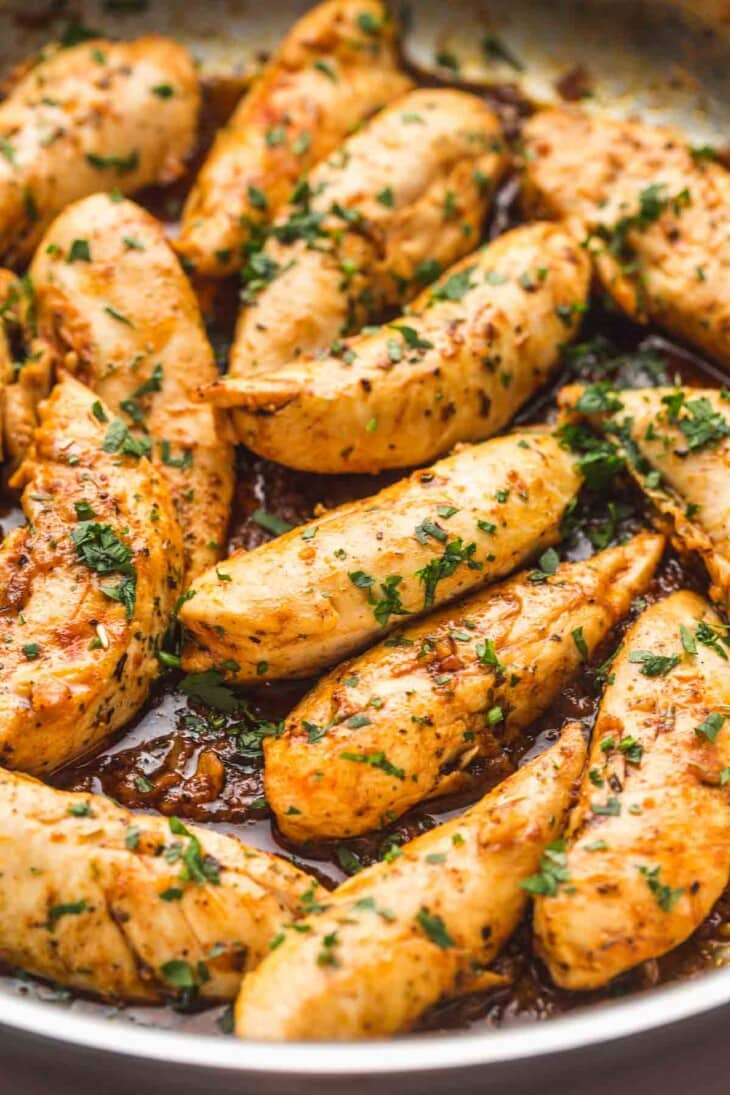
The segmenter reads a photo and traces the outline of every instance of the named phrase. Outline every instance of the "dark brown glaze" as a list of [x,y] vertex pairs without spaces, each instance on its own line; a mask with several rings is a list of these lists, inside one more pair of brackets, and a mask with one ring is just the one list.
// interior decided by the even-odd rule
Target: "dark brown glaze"
[[[602,688],[599,668],[616,647],[626,627],[643,605],[637,602],[631,614],[531,732],[495,758],[474,764],[468,786],[457,795],[420,805],[388,829],[347,841],[294,848],[278,834],[263,797],[260,740],[261,723],[278,724],[313,682],[272,682],[241,695],[241,707],[233,714],[222,714],[186,697],[179,688],[181,674],[172,671],[158,685],[143,713],[116,739],[95,755],[57,773],[50,782],[59,787],[105,793],[129,808],[179,816],[220,828],[258,846],[276,851],[313,870],[329,886],[382,857],[393,844],[405,842],[464,809],[530,757],[548,746],[566,721],[580,718],[589,732]],[[716,963],[719,948],[730,939],[730,890],[694,936],[674,952],[624,975],[599,993],[579,994],[556,989],[532,951],[529,919],[524,920],[495,966],[512,977],[511,987],[442,1004],[424,1018],[420,1029],[431,1031],[492,1027],[537,1020],[697,974]],[[624,319],[597,299],[585,321],[583,349],[569,351],[560,375],[517,417],[520,424],[554,419],[556,390],[569,380],[611,380],[620,385],[642,385],[679,378],[689,384],[720,384],[723,374],[693,353]],[[261,523],[261,511],[295,525],[328,508],[375,492],[399,475],[326,477],[294,472],[239,449],[234,510],[228,550],[255,548],[273,535]],[[610,498],[620,504],[615,528],[607,527],[606,498],[583,495],[567,527],[561,555],[576,560],[637,530],[649,520],[641,498],[629,482],[620,482]],[[231,281],[196,285],[220,368],[224,368],[238,304],[238,287]],[[129,1008],[126,1013],[136,1022],[199,1032],[224,1032],[230,1027],[225,1008],[183,1013],[167,1008]],[[683,586],[706,591],[707,581],[698,564],[669,550],[646,598],[649,602]],[[241,87],[228,85],[208,92],[199,154],[202,158],[213,133],[231,111]],[[515,137],[530,107],[512,84],[490,90],[486,97],[501,115],[509,137]],[[173,187],[143,194],[143,204],[168,225],[171,235],[191,177]],[[517,182],[510,178],[501,188],[486,235],[491,238],[517,223]],[[66,1002],[70,994],[25,978],[5,978],[17,991]],[[0,496],[0,536],[23,519],[13,498]],[[108,1006],[77,998],[71,1006],[83,1012],[109,1013]]]

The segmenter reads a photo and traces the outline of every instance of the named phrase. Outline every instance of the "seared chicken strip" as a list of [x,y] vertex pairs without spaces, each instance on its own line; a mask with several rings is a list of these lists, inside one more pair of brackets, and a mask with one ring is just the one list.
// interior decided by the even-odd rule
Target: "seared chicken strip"
[[730,367],[730,175],[724,168],[692,153],[685,140],[672,131],[640,123],[590,116],[574,108],[541,110],[524,124],[526,201],[533,212],[563,218],[593,254],[602,283],[621,308],[636,319],[649,320],[693,342]]
[[[726,393],[716,389],[662,388],[598,393],[598,404],[594,396],[595,388],[584,391],[576,386],[564,389],[561,395],[562,406],[590,413],[590,417],[626,446],[633,475],[661,514],[669,519],[682,546],[702,556],[713,584],[710,595],[721,604],[730,607],[730,403]],[[608,411],[596,411],[602,400]]]
[[167,38],[148,36],[135,41],[115,42],[99,39],[68,48],[43,51],[38,62],[18,81],[0,107],[0,254],[12,266],[29,258],[48,225],[65,206],[89,193],[117,187],[129,195],[148,185],[166,183],[180,176],[195,139],[200,96],[199,83],[192,58],[182,46]]
[[462,995],[502,980],[486,969],[517,926],[529,896],[522,884],[537,872],[542,855],[559,834],[586,754],[581,725],[573,723],[567,726],[557,744],[524,766],[464,814],[405,845],[396,859],[371,866],[325,897],[321,912],[307,918],[287,933],[255,972],[245,977],[235,1008],[235,1032],[241,1037],[268,1040],[354,1039],[390,1034],[409,1029],[428,1008],[444,997]]
[[141,706],[158,671],[157,651],[179,592],[182,575],[181,536],[165,483],[110,412],[86,386],[66,377],[41,407],[41,419],[31,450],[10,485],[26,487],[21,500],[29,523],[10,532],[0,547],[0,760],[5,766],[42,774],[85,752],[126,723]]
[[367,117],[411,86],[411,81],[398,69],[396,31],[385,4],[377,0],[328,0],[311,10],[292,28],[250,92],[244,97],[226,126],[220,131],[185,206],[178,249],[200,273],[220,277],[240,268],[246,245],[260,226],[278,212],[288,200],[298,179],[339,145],[343,138]]
[[507,163],[498,119],[479,97],[461,91],[420,89],[398,99],[312,171],[297,203],[288,207],[273,224],[272,235],[263,250],[250,258],[246,271],[249,280],[243,295],[250,305],[241,312],[231,356],[230,374],[240,376],[273,370],[304,354],[322,351],[342,335],[358,329],[389,306],[402,305],[475,244],[495,185]]
[[561,518],[580,487],[580,479],[571,456],[549,433],[525,431],[469,448],[366,499],[339,508],[250,552],[239,552],[199,577],[179,615],[190,636],[183,656],[186,670],[205,670],[225,665],[230,678],[244,682],[277,677],[308,675],[381,637],[410,614],[420,613],[510,572],[534,553],[558,540]]
[[663,954],[681,943],[700,925],[726,887],[730,870],[730,805],[725,784],[730,767],[730,734],[724,725],[730,716],[730,643],[726,626],[702,597],[683,590],[648,608],[627,634],[614,663],[594,731],[589,770],[569,824],[562,882],[537,901],[534,922],[538,950],[558,985],[577,990],[595,989],[638,963]]
[[449,450],[456,442],[484,440],[506,425],[522,404],[545,382],[558,359],[560,347],[576,332],[588,291],[589,261],[565,229],[549,224],[538,224],[510,231],[488,247],[465,258],[415,301],[407,315],[373,332],[344,340],[335,354],[291,364],[274,373],[246,378],[221,378],[205,395],[218,406],[236,408],[232,415],[238,439],[259,454],[295,469],[332,473],[354,471],[369,472],[424,463]]
[[556,566],[557,560],[487,589],[412,626],[324,677],[292,711],[280,736],[264,740],[266,797],[284,834],[293,841],[352,836],[376,829],[425,799],[457,790],[464,784],[466,767],[478,756],[492,756],[544,712],[570,678],[629,609],[632,598],[644,592],[662,555],[663,538],[645,533],[622,546],[606,550],[587,561]]
[[186,575],[191,578],[218,559],[225,541],[233,486],[233,447],[220,438],[216,416],[211,408],[192,401],[194,386],[217,376],[214,358],[202,322],[197,300],[157,221],[134,203],[97,194],[70,207],[50,226],[30,268],[35,293],[39,337],[60,363],[94,389],[136,434],[149,434],[152,458],[169,485],[183,531]]
[[15,471],[30,447],[37,422],[37,410],[39,402],[49,393],[52,371],[52,362],[46,349],[35,336],[34,298],[31,282],[26,278],[18,278],[10,271],[0,269],[0,458],[6,461],[5,477]]
[[62,792],[25,777],[0,770],[0,846],[3,850],[0,877],[0,957],[3,962],[69,987],[119,1001],[151,1003],[173,997],[224,1000],[235,996],[244,969],[252,969],[267,953],[270,937],[325,895],[311,877],[281,858],[247,847],[236,839],[157,816],[131,814],[101,795]]
[[11,340],[12,307],[14,302],[13,297],[15,282],[15,278],[12,272],[0,269],[0,462],[5,458],[5,448],[7,443],[5,435],[5,424],[7,391],[14,378],[15,371],[13,350]]

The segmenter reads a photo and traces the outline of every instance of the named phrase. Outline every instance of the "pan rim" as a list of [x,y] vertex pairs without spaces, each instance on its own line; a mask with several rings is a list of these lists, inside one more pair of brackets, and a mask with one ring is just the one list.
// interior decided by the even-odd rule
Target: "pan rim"
[[[682,1022],[730,1004],[730,968],[707,973],[689,981],[662,987],[645,994],[595,1007],[591,1006],[546,1021],[490,1031],[411,1036],[385,1041],[336,1043],[329,1042],[293,1043],[251,1042],[115,1022],[109,1018],[59,1013],[55,1005],[5,996],[0,1028],[10,1028],[49,1041],[130,1058],[210,1070],[283,1076],[362,1076],[424,1073],[439,1070],[516,1063],[616,1041]],[[53,1029],[47,1031],[49,1015],[54,1017]]]

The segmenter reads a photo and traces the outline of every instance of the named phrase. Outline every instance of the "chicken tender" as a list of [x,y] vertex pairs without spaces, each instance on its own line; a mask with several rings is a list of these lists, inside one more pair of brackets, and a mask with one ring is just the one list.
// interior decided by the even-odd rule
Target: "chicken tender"
[[101,795],[66,793],[0,769],[0,843],[3,867],[0,876],[0,956],[3,962],[69,987],[117,1001],[151,1003],[168,999],[217,1001],[235,997],[243,970],[252,968],[265,956],[272,936],[324,895],[311,877],[281,858],[247,847],[236,839],[196,827],[188,828],[175,818],[132,814]]
[[36,337],[34,309],[35,305],[32,286],[27,278],[18,278],[9,270],[0,270],[0,459],[5,461],[4,478],[8,478],[15,471],[30,447],[38,416],[38,405],[49,393],[52,375],[52,362],[46,348]]
[[297,180],[334,149],[358,124],[411,86],[411,81],[397,66],[397,31],[385,4],[377,0],[326,0],[295,24],[251,91],[244,97],[226,126],[219,134],[185,205],[178,249],[201,274],[219,278],[240,268],[248,244],[261,225],[275,215],[289,199]]
[[238,439],[256,453],[295,469],[332,473],[370,472],[425,463],[448,451],[456,442],[485,440],[506,425],[522,404],[547,380],[563,346],[575,332],[588,295],[589,261],[565,229],[545,223],[511,230],[484,249],[465,258],[416,299],[408,314],[376,331],[344,340],[333,354],[285,366],[275,373],[219,379],[205,394],[214,404],[234,409],[232,417]]
[[[670,521],[680,545],[702,557],[712,581],[711,596],[724,606],[730,606],[730,401],[726,393],[716,389],[664,388],[624,391],[598,392],[598,405],[595,397],[596,389],[582,390],[576,386],[562,390],[561,399],[562,406],[587,413],[626,448],[632,472],[661,515]],[[596,411],[602,400],[609,411]]]
[[179,176],[194,145],[200,99],[199,82],[191,55],[180,45],[166,37],[146,36],[135,41],[117,42],[98,39],[67,48],[43,51],[38,62],[17,82],[0,108],[0,255],[11,267],[27,261],[50,222],[66,205],[96,191],[117,188],[129,195],[148,185],[167,183]]
[[195,386],[217,376],[214,358],[202,322],[197,300],[157,221],[134,203],[96,194],[68,208],[48,230],[29,270],[35,292],[39,337],[58,363],[92,387],[150,449],[151,457],[169,485],[183,532],[186,574],[189,579],[216,561],[225,543],[234,479],[232,446],[222,439],[215,411],[191,400]]
[[593,254],[599,278],[619,306],[636,320],[654,322],[681,338],[688,339],[730,368],[730,174],[718,164],[693,155],[683,138],[671,130],[638,123],[591,116],[574,108],[541,110],[525,123],[525,194],[532,213],[562,218]]
[[0,461],[4,460],[7,441],[5,434],[6,403],[8,390],[12,384],[15,374],[13,350],[11,342],[11,325],[12,321],[11,312],[13,302],[12,295],[14,291],[15,278],[12,272],[0,269]]
[[230,375],[241,376],[274,370],[304,354],[323,351],[342,335],[354,332],[386,309],[405,302],[475,245],[496,183],[507,164],[498,117],[476,96],[454,89],[419,89],[398,99],[312,171],[296,202],[281,213],[264,248],[247,261],[244,297],[250,303],[241,313],[231,355]]
[[245,977],[235,1008],[235,1032],[241,1037],[276,1041],[368,1038],[409,1029],[425,1011],[443,997],[461,995],[503,980],[486,969],[515,929],[529,897],[523,884],[537,871],[543,854],[559,834],[586,754],[580,723],[567,725],[558,743],[515,773],[464,814],[405,845],[397,859],[371,866],[325,897],[319,912],[276,939],[278,945],[255,972]]
[[281,734],[264,741],[266,798],[284,835],[295,842],[352,836],[373,830],[427,798],[455,791],[464,785],[466,768],[478,757],[494,755],[546,710],[572,676],[629,610],[632,599],[645,591],[662,554],[663,538],[646,533],[621,546],[604,551],[588,561],[555,566],[557,557],[543,570],[522,573],[498,586],[493,586],[406,629],[324,677],[292,711]]
[[331,664],[384,635],[410,615],[420,613],[504,575],[559,538],[560,520],[581,486],[572,456],[548,433],[525,431],[469,448],[366,499],[339,508],[250,552],[239,552],[199,577],[179,615],[189,635],[182,662],[188,671],[224,667],[231,678],[242,682],[305,675]]
[[724,786],[730,766],[730,734],[724,725],[730,715],[729,639],[725,625],[702,597],[682,590],[649,607],[629,631],[615,659],[594,730],[588,772],[570,820],[561,881],[536,900],[534,924],[537,949],[558,985],[575,990],[596,989],[632,966],[670,951],[697,929],[727,885],[730,872],[730,803]]
[[124,427],[87,387],[66,377],[41,407],[41,421],[32,448],[11,484],[25,489],[21,499],[29,524],[12,531],[0,545],[0,763],[36,774],[48,772],[88,750],[125,724],[140,708],[159,669],[156,654],[181,587],[183,543],[166,486]]

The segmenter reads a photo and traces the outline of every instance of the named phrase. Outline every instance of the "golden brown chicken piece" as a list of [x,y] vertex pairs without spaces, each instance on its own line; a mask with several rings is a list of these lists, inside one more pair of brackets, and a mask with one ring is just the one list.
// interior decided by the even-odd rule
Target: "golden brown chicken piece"
[[247,243],[256,236],[258,226],[273,217],[289,199],[297,180],[338,146],[344,137],[366,118],[411,86],[411,82],[397,66],[397,31],[385,4],[377,0],[328,0],[313,9],[294,25],[250,92],[244,97],[226,127],[219,133],[185,206],[178,249],[199,273],[219,278],[240,268]]
[[578,490],[580,478],[571,455],[547,432],[522,431],[460,452],[364,500],[341,507],[250,552],[239,552],[199,577],[179,615],[189,635],[183,661],[187,670],[205,670],[225,665],[231,678],[244,682],[277,677],[307,675],[378,639],[413,613],[420,613],[510,572],[535,553],[558,540],[561,519]]
[[[587,414],[627,447],[632,472],[661,515],[670,520],[681,546],[700,555],[712,580],[711,596],[725,606],[730,606],[730,396],[719,389],[665,388],[606,392],[604,402],[610,410],[596,413],[595,389],[564,388],[560,398],[563,406]],[[598,389],[598,407],[602,405]]]
[[123,426],[87,387],[67,377],[40,408],[40,424],[31,450],[11,484],[25,489],[21,500],[29,523],[9,533],[0,548],[0,761],[5,766],[35,773],[48,772],[86,751],[121,727],[140,708],[158,671],[157,651],[181,586],[183,545],[166,486]]
[[404,304],[444,269],[474,247],[495,186],[507,164],[499,120],[478,96],[451,89],[419,89],[399,98],[313,170],[297,201],[284,210],[276,220],[264,249],[250,258],[245,270],[248,280],[243,296],[250,303],[240,314],[230,362],[230,374],[238,377],[275,369],[305,354],[323,351],[341,336],[355,331],[388,308]]
[[0,107],[0,254],[12,266],[29,258],[48,225],[65,206],[88,194],[117,187],[129,195],[150,184],[166,183],[180,176],[195,139],[200,96],[198,77],[191,56],[180,44],[160,36],[146,36],[135,41],[115,42],[99,39],[68,48],[44,50],[38,62],[18,81]]
[[15,371],[13,349],[11,340],[12,334],[12,311],[14,303],[14,292],[15,278],[12,272],[0,269],[0,463],[5,459],[5,450],[7,446],[7,440],[5,436],[5,424],[7,392],[15,376]]
[[631,599],[645,591],[662,554],[663,538],[645,533],[622,546],[606,550],[588,561],[558,565],[556,554],[540,557],[544,565],[476,594],[406,629],[321,679],[287,718],[282,735],[265,739],[265,792],[283,834],[295,841],[352,836],[376,829],[425,799],[457,790],[465,784],[465,770],[477,757],[492,756],[543,713],[571,677],[630,608]]
[[621,308],[638,320],[650,320],[693,342],[730,367],[730,174],[721,166],[695,154],[682,137],[670,130],[639,123],[590,116],[574,108],[541,110],[525,123],[525,196],[532,213],[563,218],[579,239],[586,241],[602,283]]
[[152,1003],[166,998],[224,1000],[235,996],[244,969],[251,969],[266,955],[271,937],[325,895],[310,876],[279,857],[247,847],[236,839],[196,827],[187,828],[176,818],[132,814],[101,795],[62,792],[25,777],[0,770],[0,843],[3,851],[0,878],[0,956],[3,962],[69,987],[119,1001]]
[[573,990],[595,989],[636,964],[672,950],[700,925],[726,887],[730,870],[730,804],[725,786],[730,768],[730,734],[724,725],[730,716],[729,642],[727,628],[702,597],[683,590],[647,608],[627,634],[615,660],[594,730],[589,768],[569,824],[560,883],[550,887],[537,901],[534,920],[537,947],[557,984]]
[[37,409],[40,402],[48,393],[51,381],[52,363],[47,350],[35,336],[35,304],[32,286],[28,278],[18,278],[10,271],[0,269],[0,460],[5,460],[4,478],[9,477],[16,469],[30,447],[37,422]]
[[273,951],[255,972],[245,977],[236,1005],[235,1030],[240,1037],[277,1041],[368,1038],[409,1029],[428,1008],[445,997],[462,995],[503,980],[486,969],[516,928],[529,896],[522,884],[538,870],[542,855],[559,834],[586,754],[580,723],[568,724],[557,744],[528,763],[464,814],[405,845],[396,859],[371,866],[324,898],[321,911],[276,938]]
[[49,227],[29,271],[35,291],[39,336],[60,365],[91,386],[150,448],[151,455],[170,488],[183,531],[186,574],[190,579],[219,557],[225,541],[233,486],[233,448],[220,437],[216,416],[210,407],[191,401],[195,386],[218,375],[194,294],[157,221],[134,203],[96,194],[70,207]]
[[232,416],[238,439],[257,453],[296,469],[333,473],[354,471],[369,472],[424,463],[448,451],[456,442],[483,440],[505,426],[523,403],[546,381],[563,345],[576,332],[588,291],[589,260],[563,228],[548,224],[537,224],[508,232],[486,248],[465,258],[416,299],[408,314],[376,331],[344,340],[336,353],[288,365],[274,373],[243,378],[220,378],[205,394],[214,404],[235,409]]

